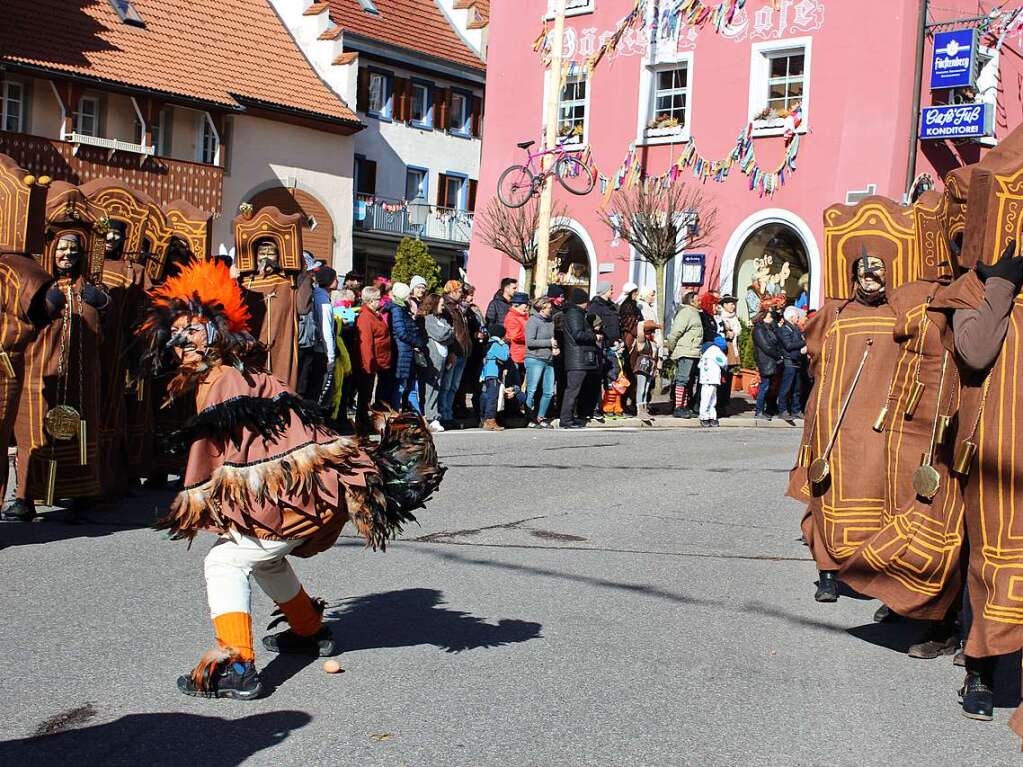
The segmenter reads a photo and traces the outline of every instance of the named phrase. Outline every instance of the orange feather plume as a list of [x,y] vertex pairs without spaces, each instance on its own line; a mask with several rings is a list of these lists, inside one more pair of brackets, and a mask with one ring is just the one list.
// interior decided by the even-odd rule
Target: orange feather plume
[[251,316],[244,302],[240,288],[227,266],[218,260],[193,260],[182,268],[176,276],[170,277],[161,285],[151,291],[154,307],[171,308],[174,302],[179,301],[187,303],[197,302],[208,308],[214,308],[223,315],[231,333],[249,333]]

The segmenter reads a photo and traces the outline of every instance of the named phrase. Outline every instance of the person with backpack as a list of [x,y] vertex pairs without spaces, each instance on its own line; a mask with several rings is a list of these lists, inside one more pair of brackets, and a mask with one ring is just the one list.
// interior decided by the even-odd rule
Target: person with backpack
[[335,325],[330,293],[338,284],[336,271],[329,267],[321,267],[310,273],[312,281],[312,310],[299,316],[298,339],[298,371],[297,392],[304,400],[325,404],[331,400],[329,396],[333,385],[336,352],[335,339]]
[[761,378],[756,399],[755,420],[771,421],[771,417],[767,412],[767,396],[784,356],[784,351],[774,327],[775,319],[774,314],[769,310],[761,310],[754,317],[752,330],[756,363]]

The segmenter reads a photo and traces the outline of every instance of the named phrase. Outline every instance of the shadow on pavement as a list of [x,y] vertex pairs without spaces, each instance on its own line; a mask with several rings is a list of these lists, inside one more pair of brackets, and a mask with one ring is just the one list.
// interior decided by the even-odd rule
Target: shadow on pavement
[[387,592],[352,598],[328,614],[340,652],[379,648],[400,647],[431,644],[451,653],[484,648],[494,648],[541,638],[541,624],[513,619],[501,619],[495,625],[464,612],[443,607],[443,595],[439,590],[419,588]]
[[278,711],[234,719],[178,713],[135,714],[122,717],[112,722],[0,743],[0,764],[24,767],[66,765],[115,767],[119,765],[214,767],[236,767],[258,752],[281,743],[294,731],[308,724],[313,717],[300,711]]

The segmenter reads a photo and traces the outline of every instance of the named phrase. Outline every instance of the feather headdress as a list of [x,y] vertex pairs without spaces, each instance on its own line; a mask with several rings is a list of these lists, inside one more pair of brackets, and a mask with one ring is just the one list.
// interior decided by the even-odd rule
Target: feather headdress
[[[166,361],[168,344],[174,335],[173,324],[182,316],[194,318],[205,324],[207,329],[209,357],[219,362],[242,368],[242,359],[257,345],[250,332],[250,316],[238,284],[225,264],[217,260],[193,260],[180,269],[179,273],[150,291],[150,304],[146,315],[137,332],[144,346],[140,356],[140,376],[156,374]],[[200,371],[181,368],[169,389],[172,398],[184,391]]]

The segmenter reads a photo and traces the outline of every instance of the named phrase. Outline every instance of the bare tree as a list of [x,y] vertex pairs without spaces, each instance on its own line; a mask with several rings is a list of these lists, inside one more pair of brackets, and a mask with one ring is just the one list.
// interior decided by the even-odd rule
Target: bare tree
[[[507,256],[522,266],[525,272],[525,284],[522,289],[526,292],[532,293],[538,248],[538,242],[536,237],[539,221],[539,204],[536,198],[531,199],[525,206],[513,209],[505,206],[495,197],[490,202],[484,211],[476,216],[474,224],[484,243]],[[564,217],[568,211],[561,203],[554,203],[550,217],[554,220]]]
[[703,247],[714,238],[717,226],[717,210],[706,197],[701,186],[680,180],[666,187],[659,182],[637,184],[634,188],[618,190],[613,196],[610,206],[600,214],[601,221],[622,239],[631,245],[638,259],[653,265],[656,277],[656,288],[661,301],[666,301],[666,265],[684,251]]

